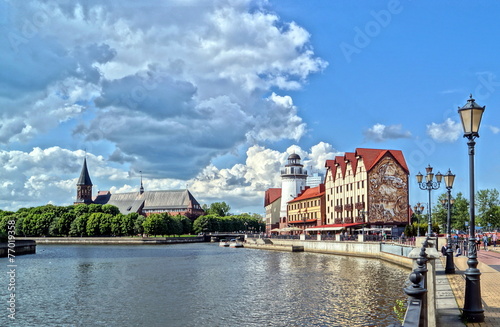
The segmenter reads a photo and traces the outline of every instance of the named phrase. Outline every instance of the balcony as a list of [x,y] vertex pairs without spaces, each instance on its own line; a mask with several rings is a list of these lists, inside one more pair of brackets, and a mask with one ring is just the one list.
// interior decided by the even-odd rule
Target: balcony
[[342,212],[343,210],[343,206],[341,205],[337,205],[334,207],[336,213],[337,212]]
[[355,209],[359,210],[363,210],[365,207],[365,202],[357,202],[355,205]]
[[344,207],[345,210],[348,211],[353,211],[353,205],[351,204],[346,204]]

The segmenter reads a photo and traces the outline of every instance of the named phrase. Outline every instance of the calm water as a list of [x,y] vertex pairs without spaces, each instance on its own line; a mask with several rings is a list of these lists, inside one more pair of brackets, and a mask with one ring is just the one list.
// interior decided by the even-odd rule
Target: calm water
[[[3,304],[0,326],[256,326],[384,326],[397,322],[392,310],[396,300],[405,298],[402,289],[410,271],[378,260],[320,254],[279,252],[238,248],[223,248],[215,244],[187,244],[183,245],[122,246],[78,245],[38,245],[36,254],[16,258],[16,307],[17,311],[15,323],[7,318],[8,280],[3,272],[0,279],[0,292]],[[0,264],[7,273],[7,260],[2,257]]]

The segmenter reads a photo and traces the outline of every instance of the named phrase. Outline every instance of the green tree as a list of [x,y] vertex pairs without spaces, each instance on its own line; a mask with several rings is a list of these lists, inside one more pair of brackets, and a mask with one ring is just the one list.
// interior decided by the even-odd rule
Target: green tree
[[[134,221],[134,234],[136,235],[140,235],[144,234],[144,227],[143,225],[145,221],[146,217],[137,214],[137,216],[135,220]],[[128,215],[132,215],[135,213],[132,213]]]
[[166,234],[167,226],[164,217],[161,216],[163,215],[157,214],[152,214],[147,217],[146,218],[143,224],[144,229],[144,233],[155,236],[158,235],[164,235]]
[[87,235],[86,229],[87,221],[88,220],[90,215],[88,213],[86,214],[82,214],[77,217],[71,224],[70,229],[70,235],[73,236],[78,236],[82,237]]
[[451,220],[453,229],[461,231],[467,231],[465,223],[469,221],[469,201],[463,197],[462,193],[458,192],[454,198],[454,203],[452,207]]
[[495,212],[495,207],[500,206],[499,193],[496,189],[487,189],[485,190],[479,190],[476,194],[475,198],[477,214],[477,225],[480,226],[486,227],[490,226],[494,228],[499,226]]
[[219,231],[219,217],[214,215],[205,215],[199,217],[194,221],[193,226],[193,230],[195,233],[199,233],[203,232],[203,233]]
[[138,214],[136,213],[131,213],[126,215],[121,215],[120,213],[121,221],[121,234],[124,235],[133,235],[134,233],[134,225],[135,219],[137,219]]
[[208,215],[213,215],[221,217],[227,216],[230,210],[231,209],[229,205],[224,202],[213,202],[208,209],[208,211],[206,211]]
[[90,214],[87,220],[86,225],[86,235],[91,236],[96,236],[100,235],[100,225],[101,213],[100,213],[95,212]]

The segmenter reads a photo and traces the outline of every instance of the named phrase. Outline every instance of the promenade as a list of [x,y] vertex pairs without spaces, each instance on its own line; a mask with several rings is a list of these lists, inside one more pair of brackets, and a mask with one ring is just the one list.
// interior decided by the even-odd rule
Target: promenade
[[[478,253],[478,267],[481,272],[481,294],[485,317],[484,323],[468,323],[467,326],[474,327],[492,327],[500,326],[500,246],[495,247],[489,246],[489,252],[482,249]],[[464,272],[467,268],[467,256],[461,256],[459,257],[454,257],[454,261],[456,269],[456,273],[446,275],[456,300],[456,304],[460,310],[464,306],[465,278]],[[437,299],[438,313],[440,304],[445,306],[444,310],[451,310],[451,312],[456,312],[456,307],[453,308],[454,302],[444,299]],[[441,256],[441,268],[445,263],[445,258]],[[450,323],[445,323],[441,326],[457,326]],[[440,274],[444,274],[444,267]]]

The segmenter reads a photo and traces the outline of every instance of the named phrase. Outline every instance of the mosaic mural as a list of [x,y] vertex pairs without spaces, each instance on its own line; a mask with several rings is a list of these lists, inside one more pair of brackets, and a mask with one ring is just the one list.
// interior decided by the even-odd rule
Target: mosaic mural
[[371,171],[368,178],[369,190],[369,222],[374,223],[406,223],[408,220],[408,177],[406,173],[397,163],[392,157],[388,155],[377,163],[377,164]]

